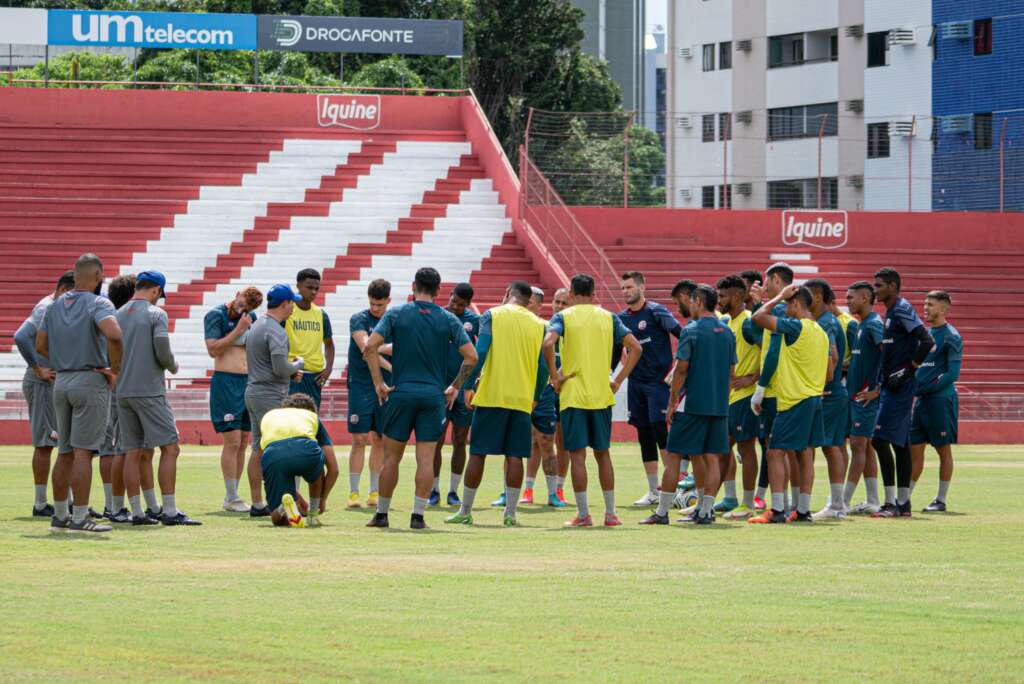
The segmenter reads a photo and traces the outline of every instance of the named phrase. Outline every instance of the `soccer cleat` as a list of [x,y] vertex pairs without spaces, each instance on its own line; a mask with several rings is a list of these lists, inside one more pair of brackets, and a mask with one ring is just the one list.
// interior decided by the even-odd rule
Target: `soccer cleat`
[[61,519],[55,515],[51,517],[51,521],[50,532],[65,532],[68,530],[70,522],[70,517]]
[[493,507],[504,507],[506,504],[506,497],[503,492],[496,500],[492,501],[490,505]]
[[373,518],[367,523],[366,527],[388,528],[389,524],[388,513],[374,513]]
[[847,517],[845,511],[834,509],[830,506],[826,506],[826,507],[815,513],[811,516],[814,521],[823,520],[842,520]]
[[714,521],[714,516],[712,515],[701,516],[699,515],[694,521],[695,524],[700,525],[711,525]]
[[249,511],[249,516],[253,518],[264,517],[270,517],[271,511],[268,505],[264,505],[263,507],[251,507]]
[[246,513],[250,511],[250,507],[242,498],[237,498],[232,500],[225,500],[222,506],[224,511],[242,513]]
[[462,514],[457,512],[445,519],[444,523],[451,524],[460,524],[469,526],[473,526],[473,519],[472,514]]
[[713,507],[714,512],[725,513],[733,510],[739,506],[739,501],[733,497],[725,497]]
[[851,515],[873,515],[880,511],[880,506],[876,504],[872,504],[868,502],[862,502],[851,507],[848,512]]
[[669,525],[669,520],[668,515],[659,515],[655,512],[646,518],[640,521],[640,525]]
[[159,521],[153,518],[144,515],[140,517],[132,516],[131,521],[132,526],[145,526],[158,525]]
[[578,514],[577,516],[563,524],[564,527],[592,527],[593,525],[592,517],[589,515],[581,518]]
[[561,498],[560,499],[556,491],[556,493],[549,494],[548,499],[547,506],[557,508],[562,508],[568,506]]
[[946,503],[938,499],[936,499],[927,506],[921,511],[927,513],[943,512],[947,512]]
[[767,502],[762,498],[754,496],[754,502],[755,506],[754,507],[756,511],[763,511],[767,510]]
[[911,503],[909,499],[903,504],[898,504],[899,513],[899,517],[906,518],[912,517],[912,512]]
[[622,522],[621,521],[616,514],[607,514],[606,512],[604,520],[604,527],[610,527],[621,526]]
[[106,519],[109,520],[113,517],[111,516],[113,515],[108,507],[104,507],[102,515],[101,514],[102,519]]
[[72,521],[68,524],[67,531],[75,533],[103,533],[112,531],[113,528],[109,525],[98,523],[91,517],[87,517],[79,523]]
[[742,504],[739,505],[739,506],[724,514],[723,518],[727,520],[748,520],[755,516],[755,511]]
[[564,505],[569,505],[565,497],[564,491],[563,487],[559,486],[556,490],[556,495],[561,503]]
[[894,504],[885,503],[881,506],[879,510],[871,515],[872,518],[892,518],[899,517],[899,508]]
[[780,511],[775,511],[767,508],[764,512],[757,516],[747,519],[748,524],[784,524],[788,522],[786,515]]
[[532,487],[530,488],[525,488],[522,493],[521,497],[518,503],[521,505],[528,504],[532,505],[534,502],[534,491]]
[[794,511],[790,517],[790,522],[794,522],[809,523],[813,522],[813,518],[811,513],[809,511],[805,512]]
[[438,490],[434,489],[431,492],[427,500],[427,506],[437,506],[440,501],[440,494]]
[[348,498],[346,506],[349,509],[357,509],[362,508],[362,502],[360,501],[359,492],[351,492]]
[[43,508],[37,508],[33,505],[32,516],[35,517],[51,517],[54,515],[55,511],[54,507],[50,504],[46,503]]
[[88,517],[95,519],[103,519],[105,516],[99,513],[91,507],[89,507],[88,512]]
[[281,505],[284,511],[289,527],[305,527],[305,520],[300,512],[297,504],[294,498],[291,494],[287,493],[282,497]]
[[410,529],[428,529],[424,519],[423,515],[413,513],[411,516],[410,521]]
[[198,526],[202,525],[202,522],[192,519],[183,512],[179,511],[175,516],[161,516],[161,523],[166,526]]
[[454,506],[461,506],[461,501],[458,495],[455,491],[450,491],[447,496],[447,505],[451,507]]
[[119,524],[130,524],[132,521],[132,516],[128,508],[122,508],[122,509],[110,517],[111,522]]
[[649,491],[644,496],[633,502],[632,506],[639,507],[645,507],[659,504],[660,499],[658,491]]
[[154,510],[154,509],[147,508],[145,512],[146,516],[159,522],[162,516],[162,508]]
[[369,493],[366,502],[366,507],[371,508],[376,508],[378,501],[378,492],[373,491]]
[[517,520],[515,516],[509,515],[505,515],[503,519],[503,525],[506,527],[515,527],[519,526],[519,522]]
[[319,512],[315,512],[311,511],[306,519],[306,528],[317,527],[321,527],[322,525]]

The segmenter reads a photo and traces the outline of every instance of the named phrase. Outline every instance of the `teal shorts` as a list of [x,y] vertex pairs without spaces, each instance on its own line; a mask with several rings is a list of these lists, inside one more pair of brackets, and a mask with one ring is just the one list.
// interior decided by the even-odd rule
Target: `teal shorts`
[[479,456],[498,455],[520,458],[529,458],[532,449],[531,414],[521,411],[496,407],[477,407],[472,413],[472,426],[470,446],[470,454]]
[[850,410],[848,397],[844,394],[837,396],[822,397],[823,442],[818,446],[831,447],[842,447],[849,433]]
[[777,413],[777,399],[774,397],[763,399],[761,407],[761,413],[758,417],[758,438],[764,442],[767,443],[772,430]]
[[531,415],[532,426],[540,432],[547,435],[555,435],[559,419],[557,404],[557,395],[551,386],[547,385],[542,392],[540,398],[535,407]]
[[865,406],[859,402],[850,400],[850,428],[849,432],[850,436],[873,438],[880,404],[877,398]]
[[260,461],[267,503],[272,510],[280,506],[283,495],[287,493],[296,497],[295,478],[300,477],[309,483],[316,482],[324,473],[324,455],[320,446],[313,440],[303,437],[294,437],[272,442],[264,450]]
[[316,382],[320,372],[303,372],[301,380],[298,382],[291,381],[289,387],[288,394],[305,393],[315,401],[318,411],[321,405],[321,399],[322,387]]
[[729,408],[728,425],[729,436],[737,443],[757,439],[759,432],[759,417],[753,413],[751,406],[751,397],[748,396],[730,404]]
[[786,410],[777,412],[768,443],[769,448],[790,451],[799,451],[820,446],[824,440],[824,429],[821,397],[809,397]]
[[958,421],[958,396],[955,391],[942,395],[925,395],[917,398],[913,410],[910,438],[910,444],[922,444],[926,443],[936,447],[957,443]]
[[472,426],[474,409],[468,406],[465,401],[465,395],[464,391],[460,391],[457,395],[452,408],[448,410],[447,414],[449,422],[456,427],[465,428]]
[[407,442],[413,432],[418,442],[436,442],[441,438],[447,421],[447,407],[443,393],[426,395],[408,394],[398,394],[393,392],[379,411],[381,433],[390,439],[401,442]]
[[683,413],[675,413],[668,435],[667,452],[687,456],[697,456],[705,454],[729,454],[729,433],[728,416],[711,416]]
[[348,384],[348,407],[347,416],[348,430],[350,434],[365,434],[371,432],[380,433],[380,405],[375,390],[371,387],[365,387],[361,385]]
[[596,450],[608,450],[610,446],[612,415],[611,407],[601,409],[562,408],[560,412],[560,423],[562,427],[564,447],[568,451],[575,451],[588,448]]
[[251,424],[250,417],[245,404],[245,392],[247,384],[247,374],[214,371],[210,385],[210,409],[211,421],[217,433],[239,430],[247,432],[251,432]]

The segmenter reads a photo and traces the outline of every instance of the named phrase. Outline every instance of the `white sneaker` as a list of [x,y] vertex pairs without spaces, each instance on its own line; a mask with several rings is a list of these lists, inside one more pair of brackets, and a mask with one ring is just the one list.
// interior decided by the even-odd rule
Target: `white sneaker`
[[875,504],[871,504],[867,502],[862,502],[855,505],[848,511],[850,515],[872,515],[880,511],[880,506]]
[[639,499],[634,501],[632,505],[638,507],[644,507],[658,504],[660,502],[660,498],[658,492],[649,492]]
[[224,510],[229,512],[246,513],[250,511],[250,505],[240,498],[231,501],[225,500],[222,507]]
[[843,511],[828,506],[812,515],[812,520],[818,521],[819,520],[840,520],[845,518],[846,516]]

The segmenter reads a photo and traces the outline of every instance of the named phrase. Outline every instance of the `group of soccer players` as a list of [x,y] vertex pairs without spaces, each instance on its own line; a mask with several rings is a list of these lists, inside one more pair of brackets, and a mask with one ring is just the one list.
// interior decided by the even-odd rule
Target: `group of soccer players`
[[[375,509],[369,527],[386,527],[406,443],[415,435],[415,488],[410,527],[422,530],[426,508],[441,503],[441,447],[450,428],[453,450],[446,504],[459,508],[445,522],[470,525],[487,455],[503,455],[504,490],[493,504],[502,507],[505,526],[516,526],[518,505],[532,503],[537,470],[544,468],[550,507],[567,507],[563,487],[570,470],[577,512],[566,526],[591,527],[586,450],[592,449],[603,497],[605,526],[619,526],[610,446],[614,395],[628,377],[629,422],[636,430],[649,491],[633,505],[658,507],[643,524],[666,524],[678,491],[694,491],[694,501],[682,520],[709,525],[716,515],[760,524],[845,518],[851,512],[883,517],[909,517],[912,487],[921,473],[926,443],[940,453],[940,491],[925,511],[943,511],[952,473],[962,341],[945,317],[952,303],[944,291],[928,292],[924,309],[930,330],[900,293],[900,275],[889,267],[847,288],[845,313],[829,283],[820,278],[796,285],[792,268],[780,262],[767,269],[724,276],[713,286],[681,279],[670,295],[687,324],[683,326],[665,306],[646,300],[644,275],[627,271],[620,284],[628,308],[616,315],[594,303],[594,279],[582,273],[554,294],[552,319],[539,318],[545,292],[521,280],[509,284],[502,304],[479,315],[470,283],[456,285],[445,308],[435,304],[442,276],[429,266],[416,271],[411,301],[391,307],[391,283],[377,279],[367,287],[368,308],[351,316],[347,376],[350,449],[348,508],[363,507],[359,484],[369,447],[370,487],[364,504]],[[178,433],[166,395],[165,373],[179,370],[169,344],[167,314],[157,306],[167,282],[157,270],[112,280],[102,297],[103,267],[96,255],[85,254],[37,306],[14,337],[28,365],[23,385],[33,431],[34,516],[50,516],[53,531],[109,532],[99,518],[132,525],[199,525],[177,508],[175,494]],[[223,509],[290,526],[316,526],[340,472],[329,434],[318,417],[322,390],[333,372],[335,352],[329,316],[316,304],[321,274],[304,268],[291,285],[244,289],[205,316],[206,350],[215,362],[210,384],[210,420],[222,438]],[[815,450],[821,448],[827,462],[831,496],[824,510],[810,513]],[[99,456],[107,504],[101,516],[88,505],[92,457]],[[52,473],[53,506],[45,499],[52,447],[59,451]],[[152,463],[157,446],[161,452],[157,478],[163,502],[156,499]],[[243,470],[247,471],[252,505],[238,493]],[[861,476],[868,501],[851,504]],[[308,501],[297,490],[301,478],[309,484]],[[742,471],[742,501],[736,492],[736,470]],[[884,501],[878,495],[877,470],[882,470]],[[886,308],[884,318],[874,311],[876,299]],[[247,470],[244,462],[251,431],[252,447]]]

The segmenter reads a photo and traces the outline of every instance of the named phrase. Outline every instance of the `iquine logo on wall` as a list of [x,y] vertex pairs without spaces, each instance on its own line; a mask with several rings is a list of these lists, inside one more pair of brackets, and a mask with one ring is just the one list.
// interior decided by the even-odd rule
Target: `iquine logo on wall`
[[381,109],[380,95],[317,95],[317,115],[318,125],[322,127],[336,126],[358,130],[372,130],[380,125]]
[[848,216],[846,211],[787,210],[782,212],[782,241],[785,246],[810,246],[826,249],[835,249],[846,245],[848,241]]

